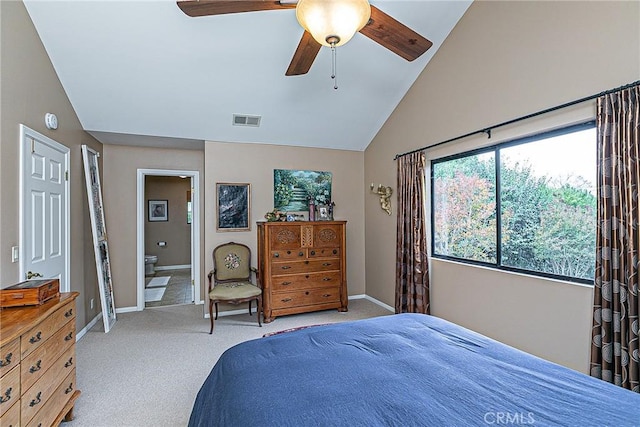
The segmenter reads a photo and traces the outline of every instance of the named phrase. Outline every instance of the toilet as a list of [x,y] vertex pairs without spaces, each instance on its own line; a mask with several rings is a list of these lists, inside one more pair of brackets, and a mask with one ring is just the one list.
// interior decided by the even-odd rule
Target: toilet
[[151,276],[155,274],[155,263],[156,265],[158,259],[157,256],[149,255],[145,255],[145,276]]

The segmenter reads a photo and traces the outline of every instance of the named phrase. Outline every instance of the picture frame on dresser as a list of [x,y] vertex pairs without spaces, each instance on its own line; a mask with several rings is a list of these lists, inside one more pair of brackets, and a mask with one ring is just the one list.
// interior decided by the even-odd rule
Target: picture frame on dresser
[[248,183],[216,183],[216,230],[224,232],[227,231],[251,231],[250,221],[251,215],[251,185]]

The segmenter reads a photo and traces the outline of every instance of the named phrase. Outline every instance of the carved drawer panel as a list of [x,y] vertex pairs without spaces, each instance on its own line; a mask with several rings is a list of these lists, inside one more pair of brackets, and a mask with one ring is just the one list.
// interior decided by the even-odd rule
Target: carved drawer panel
[[16,403],[7,410],[4,414],[0,416],[0,426],[5,427],[20,427],[20,404]]
[[274,291],[287,291],[297,289],[305,289],[316,288],[335,287],[340,285],[341,281],[341,273],[337,271],[303,274],[285,276],[278,276],[273,278],[272,285]]
[[324,224],[322,225],[314,225],[313,232],[313,246],[317,248],[321,248],[332,247],[340,246],[342,241],[342,227],[337,224]]
[[337,259],[324,259],[300,261],[278,262],[272,262],[272,275],[275,276],[301,273],[312,272],[317,272],[339,270],[340,268],[340,259],[336,258]]
[[271,232],[272,238],[270,244],[271,249],[280,251],[288,249],[295,250],[301,248],[301,231],[300,227],[294,227],[283,225],[272,227]]
[[19,367],[17,367],[0,378],[0,415],[1,415],[8,411],[15,403],[19,401],[21,389],[20,388],[20,371]]
[[7,344],[3,345],[0,349],[0,377],[7,373],[20,362],[20,338],[16,338]]
[[64,325],[75,318],[74,301],[70,301],[59,309],[46,319],[22,336],[21,341],[21,356],[24,358],[36,349]]
[[301,290],[283,293],[274,294],[272,302],[274,309],[278,309],[310,305],[334,302],[340,302],[340,288],[334,288]]

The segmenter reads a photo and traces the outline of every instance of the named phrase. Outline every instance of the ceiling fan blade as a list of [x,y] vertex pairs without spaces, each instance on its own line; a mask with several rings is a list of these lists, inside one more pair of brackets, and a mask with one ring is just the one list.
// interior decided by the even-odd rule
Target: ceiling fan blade
[[299,75],[306,74],[311,67],[322,45],[318,43],[309,32],[305,31],[301,39],[290,64],[285,74],[287,76]]
[[390,16],[371,5],[371,17],[368,23],[359,32],[400,56],[409,61],[413,61],[424,53],[432,46],[432,42]]
[[191,17],[195,17],[258,11],[296,8],[296,4],[282,3],[277,0],[186,0],[177,2],[178,7],[187,15]]

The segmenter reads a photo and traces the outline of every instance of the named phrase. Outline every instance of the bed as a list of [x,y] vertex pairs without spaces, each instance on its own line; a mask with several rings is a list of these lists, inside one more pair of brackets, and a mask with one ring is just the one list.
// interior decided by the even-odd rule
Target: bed
[[312,327],[244,342],[227,350],[215,365],[197,395],[189,422],[189,427],[204,426],[477,426],[498,425],[573,426],[640,426],[640,395],[528,354],[436,317],[418,314],[398,314],[356,321]]

